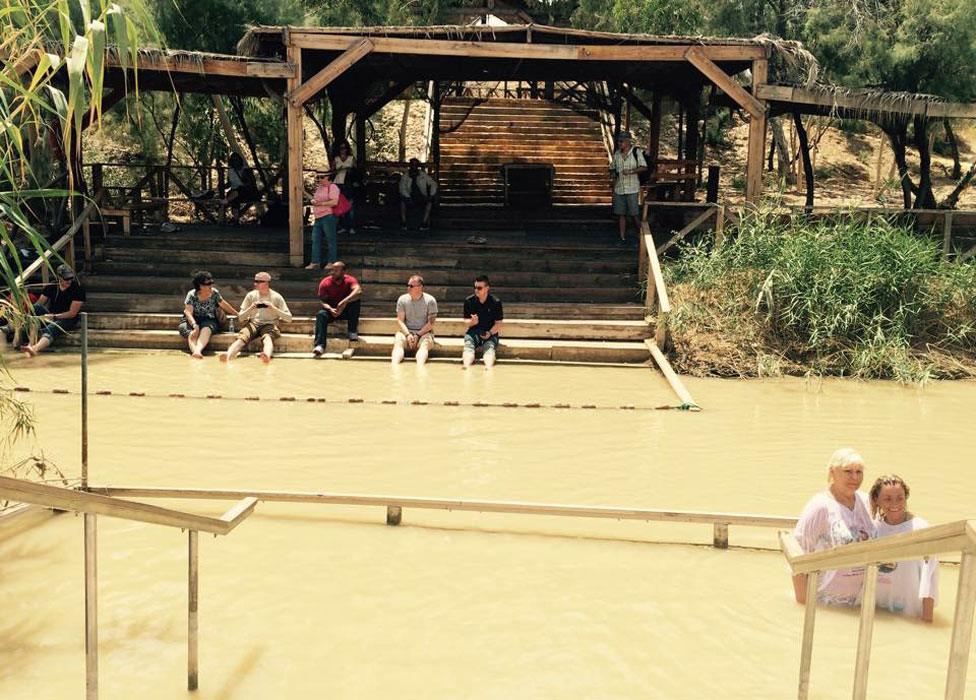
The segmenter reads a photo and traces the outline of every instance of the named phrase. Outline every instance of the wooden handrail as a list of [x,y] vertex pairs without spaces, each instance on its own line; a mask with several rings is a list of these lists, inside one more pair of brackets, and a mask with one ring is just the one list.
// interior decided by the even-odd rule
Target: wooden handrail
[[96,205],[95,201],[90,201],[65,234],[53,244],[36,260],[29,265],[20,275],[15,278],[15,285],[19,286],[24,284],[29,278],[46,264],[48,264],[51,257],[70,243],[81,227],[88,218]]
[[946,700],[964,700],[974,614],[976,610],[976,520],[963,520],[902,534],[849,544],[813,553],[804,553],[794,534],[782,531],[779,535],[782,550],[794,574],[806,576],[806,601],[798,689],[798,700],[806,700],[809,692],[818,578],[822,571],[858,567],[865,567],[853,692],[853,700],[862,700],[867,697],[868,676],[874,615],[876,606],[876,587],[879,563],[912,560],[949,552],[961,552],[961,562],[953,623],[945,693]]
[[219,518],[197,515],[143,503],[123,500],[115,497],[8,477],[0,476],[0,499],[8,500],[62,510],[101,515],[135,521],[207,532],[217,535],[226,535],[239,525],[253,510],[257,502],[254,498],[245,498]]
[[91,493],[120,497],[229,500],[251,498],[268,502],[285,502],[397,508],[408,508],[572,517],[659,522],[699,523],[714,526],[716,535],[724,535],[724,540],[717,538],[712,542],[721,547],[727,546],[727,529],[730,525],[737,526],[782,528],[796,526],[796,517],[772,515],[577,505],[511,501],[495,501],[366,494],[256,490],[199,489],[102,485],[88,487]]

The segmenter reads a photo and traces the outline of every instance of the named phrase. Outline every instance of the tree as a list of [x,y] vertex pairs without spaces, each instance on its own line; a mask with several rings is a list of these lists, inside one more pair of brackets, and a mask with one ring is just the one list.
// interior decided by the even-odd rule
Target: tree
[[195,0],[191,2],[159,2],[155,11],[159,30],[165,37],[169,45],[183,49],[221,53],[235,53],[237,43],[247,30],[248,25],[276,25],[301,24],[303,20],[303,10],[300,0]]

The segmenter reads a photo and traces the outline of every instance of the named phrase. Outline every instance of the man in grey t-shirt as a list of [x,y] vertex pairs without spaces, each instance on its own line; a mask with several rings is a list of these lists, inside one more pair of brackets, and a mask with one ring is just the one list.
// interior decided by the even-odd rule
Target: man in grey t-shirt
[[418,365],[423,365],[427,360],[429,352],[434,343],[433,327],[437,316],[437,303],[433,296],[424,291],[424,279],[419,275],[412,275],[407,282],[408,292],[399,297],[396,304],[397,323],[399,328],[396,334],[392,358],[393,365],[402,362],[407,350],[415,351]]

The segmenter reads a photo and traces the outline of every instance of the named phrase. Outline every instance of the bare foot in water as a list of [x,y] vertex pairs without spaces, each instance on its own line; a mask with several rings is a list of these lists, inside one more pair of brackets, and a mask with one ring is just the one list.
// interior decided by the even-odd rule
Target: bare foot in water
[[272,358],[269,355],[262,351],[263,352],[260,352],[258,356],[264,364],[268,364],[270,363]]
[[221,353],[218,355],[220,362],[224,363],[227,363],[229,359],[227,353]]
[[37,352],[32,349],[29,345],[23,345],[20,349],[27,357],[32,358],[36,356]]
[[195,359],[203,359],[203,355],[201,351],[196,351],[192,353],[191,352],[191,357]]

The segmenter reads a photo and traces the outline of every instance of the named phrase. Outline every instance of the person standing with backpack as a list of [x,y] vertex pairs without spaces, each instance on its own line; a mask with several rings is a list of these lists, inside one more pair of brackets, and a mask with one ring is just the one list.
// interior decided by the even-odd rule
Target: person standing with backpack
[[615,179],[613,193],[613,214],[618,217],[619,245],[626,244],[627,217],[631,217],[634,223],[639,237],[640,233],[640,213],[639,208],[640,174],[647,171],[647,163],[642,153],[633,146],[632,135],[624,130],[617,137],[618,147],[614,154],[611,168]]

